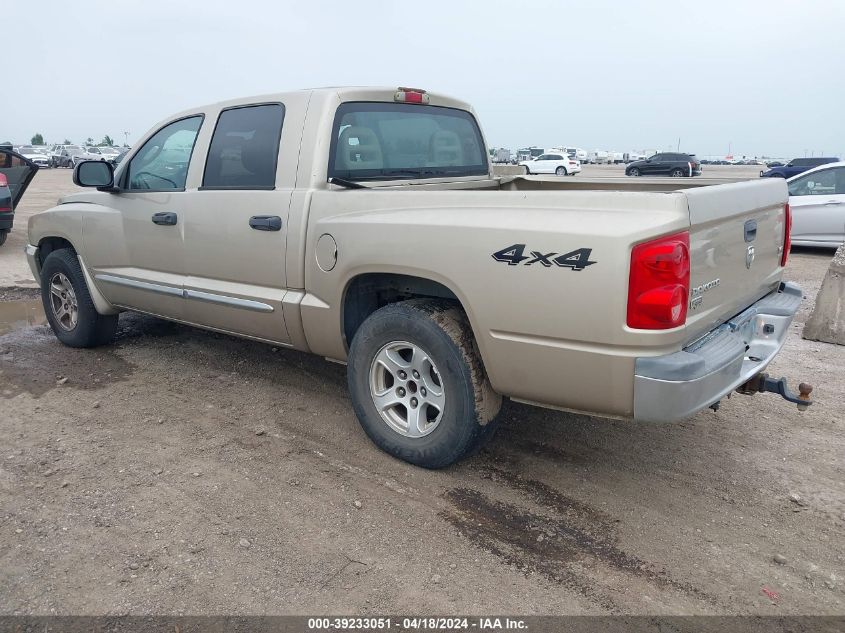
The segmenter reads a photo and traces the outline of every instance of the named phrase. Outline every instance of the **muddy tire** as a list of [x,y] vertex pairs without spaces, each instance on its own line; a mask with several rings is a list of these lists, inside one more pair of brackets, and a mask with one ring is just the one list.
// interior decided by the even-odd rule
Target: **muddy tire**
[[94,347],[110,343],[114,338],[118,323],[118,315],[101,315],[96,311],[85,281],[76,253],[70,249],[60,249],[50,253],[44,262],[41,273],[41,291],[43,306],[47,319],[57,338],[67,346],[81,348]]
[[348,384],[355,412],[364,430],[373,442],[387,453],[416,465],[433,469],[445,467],[476,451],[493,435],[502,397],[494,391],[488,380],[466,315],[458,305],[452,302],[428,299],[416,299],[386,306],[373,313],[356,332],[350,349],[348,367]]
[[5,242],[7,238],[9,231],[4,229],[5,230],[0,230],[0,246],[2,246]]

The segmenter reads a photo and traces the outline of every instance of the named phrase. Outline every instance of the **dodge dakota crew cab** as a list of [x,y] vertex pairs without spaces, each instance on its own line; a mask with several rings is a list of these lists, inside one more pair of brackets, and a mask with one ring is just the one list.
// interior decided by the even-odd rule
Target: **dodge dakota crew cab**
[[787,187],[779,178],[704,187],[671,179],[617,183],[591,190],[589,182],[540,176],[495,177],[489,164],[486,143],[471,106],[452,98],[415,89],[327,88],[241,99],[189,110],[157,124],[116,168],[105,162],[80,162],[74,173],[75,183],[92,190],[66,196],[57,206],[30,218],[27,257],[41,288],[46,314],[57,337],[68,346],[89,347],[112,340],[120,311],[131,310],[346,361],[353,408],[368,436],[386,452],[423,467],[442,467],[473,451],[491,434],[503,398],[634,421],[673,422],[714,404],[740,387],[745,392],[775,390],[806,408],[807,389],[799,398],[761,372],[781,347],[802,296],[799,287],[780,280],[789,250]]

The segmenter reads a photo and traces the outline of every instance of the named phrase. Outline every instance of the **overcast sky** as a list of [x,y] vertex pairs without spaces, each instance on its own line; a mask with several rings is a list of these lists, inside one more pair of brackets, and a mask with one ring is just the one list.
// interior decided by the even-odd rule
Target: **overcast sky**
[[595,0],[461,1],[302,0],[298,2],[245,0],[6,0],[2,7],[3,37],[8,43],[0,74],[0,138],[21,144],[40,131],[47,142],[99,140],[106,134],[122,142],[128,129],[130,144],[157,121],[181,109],[234,97],[326,85],[408,85],[451,94],[475,105],[490,145],[508,147],[564,145],[620,151],[676,147],[703,156],[727,154],[729,142],[735,155],[801,156],[806,152],[845,155],[845,0],[697,0],[693,2]]

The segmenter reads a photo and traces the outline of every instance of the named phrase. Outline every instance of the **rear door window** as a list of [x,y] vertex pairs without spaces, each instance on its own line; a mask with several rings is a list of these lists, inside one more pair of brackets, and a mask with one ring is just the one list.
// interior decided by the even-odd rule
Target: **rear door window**
[[381,180],[486,175],[488,171],[486,154],[478,124],[469,112],[453,108],[425,105],[373,102],[346,102],[339,107],[335,117],[328,170],[329,176],[355,180]]
[[285,109],[283,104],[271,104],[253,105],[225,110],[220,114],[210,145],[202,185],[202,189],[275,189],[276,170]]

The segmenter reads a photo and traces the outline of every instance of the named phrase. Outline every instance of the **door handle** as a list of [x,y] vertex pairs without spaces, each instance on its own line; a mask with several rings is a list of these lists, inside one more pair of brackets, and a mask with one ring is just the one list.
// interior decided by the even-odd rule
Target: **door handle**
[[282,219],[278,216],[266,216],[262,215],[260,216],[252,216],[249,220],[249,226],[254,229],[262,231],[279,231],[282,227]]
[[825,206],[829,206],[843,204],[839,201],[835,200],[830,200],[825,203],[824,202]]
[[152,215],[152,222],[158,225],[176,225],[178,217],[176,213],[172,212],[159,212]]

